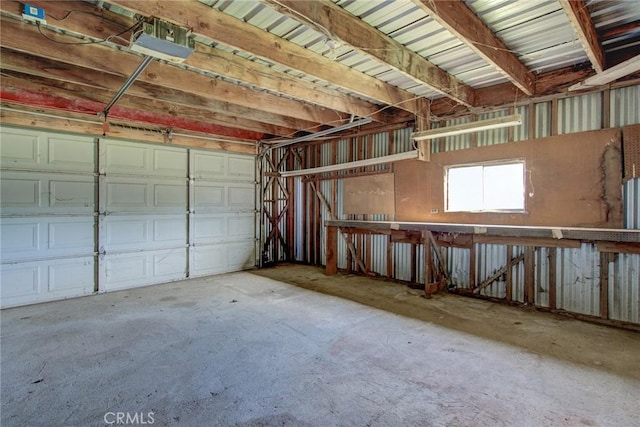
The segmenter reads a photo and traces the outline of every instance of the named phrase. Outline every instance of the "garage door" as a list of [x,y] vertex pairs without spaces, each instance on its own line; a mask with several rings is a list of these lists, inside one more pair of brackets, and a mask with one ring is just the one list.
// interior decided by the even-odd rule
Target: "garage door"
[[96,289],[95,228],[96,171],[95,167],[96,143],[92,138],[1,128],[0,135],[1,186],[0,191],[0,231],[1,251],[0,294],[2,306],[10,306],[94,293]]
[[240,270],[255,266],[255,158],[251,156],[103,139],[97,139],[6,127],[0,128],[2,171],[1,215],[0,230],[2,241],[0,304],[5,307],[160,283],[192,277]]

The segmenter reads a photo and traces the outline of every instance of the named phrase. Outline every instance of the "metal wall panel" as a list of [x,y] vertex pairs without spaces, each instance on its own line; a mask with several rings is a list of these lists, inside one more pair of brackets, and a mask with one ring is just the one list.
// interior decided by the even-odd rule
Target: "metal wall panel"
[[577,249],[559,248],[557,252],[557,267],[556,288],[557,308],[573,312],[596,316],[600,315],[599,280],[600,273],[599,254],[595,244],[582,244],[581,248]]
[[623,186],[624,219],[624,227],[627,229],[640,229],[640,178],[633,178],[626,182]]
[[534,105],[535,111],[535,138],[547,137],[551,135],[551,125],[552,121],[551,112],[551,102],[544,102],[542,103],[537,103]]
[[609,308],[609,318],[617,320],[635,323],[640,323],[640,254],[616,254],[614,262],[609,265],[609,294],[608,298]]
[[597,130],[602,128],[602,92],[597,92],[578,96],[563,98],[558,101],[558,134],[563,134],[593,130]]
[[610,127],[620,127],[640,123],[640,85],[614,89],[610,90]]
[[[486,146],[508,142],[509,136],[509,128],[497,128],[499,129],[494,129],[477,132],[477,146]],[[500,110],[488,113],[478,114],[477,119],[478,121],[502,117],[509,115],[509,110]]]
[[[476,256],[476,283],[478,286],[495,273],[506,265],[507,259],[506,251],[507,247],[503,245],[475,244]],[[481,295],[499,298],[504,298],[506,295],[506,276],[504,273],[499,279],[480,291]]]
[[93,138],[7,127],[0,127],[0,238],[1,256],[0,306],[7,307],[89,294],[95,291],[95,221],[96,173],[95,166],[96,144]]

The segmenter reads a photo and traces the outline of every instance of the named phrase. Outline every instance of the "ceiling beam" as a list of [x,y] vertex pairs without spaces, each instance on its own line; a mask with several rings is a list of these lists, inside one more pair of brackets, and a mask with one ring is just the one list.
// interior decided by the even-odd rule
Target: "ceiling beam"
[[[127,93],[121,97],[116,105],[133,110],[140,110],[156,114],[177,117],[206,123],[210,123],[270,135],[289,136],[295,134],[297,130],[253,121],[240,116],[226,116],[176,104],[156,99],[144,98],[133,96]],[[76,99],[84,101],[92,101],[103,105],[113,99],[113,93],[110,91],[29,75],[3,69],[3,84],[4,88],[18,89],[70,99]]]
[[[60,131],[87,135],[101,138],[104,132],[102,123],[88,119],[85,115],[64,111],[64,118],[59,111],[40,108],[31,108],[20,105],[3,102],[0,108],[0,120],[4,126],[16,126]],[[143,125],[139,128],[133,128],[130,121],[122,126],[118,123],[110,120],[111,124],[108,134],[108,138],[114,138],[180,146],[248,154],[256,154],[256,144],[250,144],[245,141],[235,141],[227,139],[216,139],[202,135],[173,133],[170,139],[164,131],[148,129]]]
[[441,25],[474,51],[511,81],[515,85],[527,95],[533,95],[534,89],[535,76],[504,43],[463,1],[412,0],[413,2],[427,13]]
[[362,52],[367,54],[420,83],[432,89],[465,105],[470,106],[474,105],[474,90],[443,70],[431,63],[423,57],[408,49],[398,42],[329,1],[268,0],[261,1],[278,11],[313,28],[311,21],[334,37]]
[[[207,46],[197,42],[195,52],[184,63],[185,65],[226,77],[298,99],[313,104],[345,113],[371,117],[376,121],[385,122],[388,117],[379,111],[381,106],[345,94],[330,88],[308,82],[286,73],[275,70],[269,66],[245,59],[237,55]],[[134,25],[136,21],[96,7],[87,3],[56,1],[31,0],[30,4],[44,8],[49,18],[48,25],[67,32],[71,32],[100,40],[121,32]],[[1,12],[17,17],[21,14],[22,2],[5,0],[0,3]],[[112,42],[121,43],[124,41],[113,37]],[[128,32],[121,36],[126,39],[131,36]],[[63,16],[68,17],[60,21]]]
[[[235,138],[248,139],[257,141],[263,138],[263,134],[255,132],[245,131],[228,127],[167,115],[161,115],[143,110],[120,107],[116,105],[111,110],[108,116],[117,119],[160,126],[170,129],[174,128],[208,134],[225,136]],[[104,104],[92,101],[76,99],[71,99],[20,89],[16,89],[3,86],[0,89],[0,100],[23,105],[41,107],[60,111],[85,114],[94,118],[98,112],[102,111]]]
[[596,72],[599,73],[605,69],[605,55],[593,22],[591,19],[590,13],[584,0],[559,0],[562,6],[573,27],[576,34],[582,44],[589,59]]
[[[198,108],[214,116],[241,117],[252,122],[267,124],[291,130],[285,134],[290,134],[293,130],[310,128],[316,130],[315,123],[248,108],[198,95],[143,82],[137,81],[127,90],[126,94],[146,99],[163,101],[176,105]],[[97,90],[110,90],[113,94],[113,89],[122,86],[122,77],[29,54],[1,48],[0,53],[2,60],[0,68],[34,76],[47,78],[79,85]]]
[[249,53],[267,60],[318,78],[377,102],[397,107],[415,114],[416,110],[415,95],[341,64],[339,64],[311,51],[263,30],[210,7],[196,0],[190,0],[187,7],[184,2],[153,0],[144,1],[128,0],[115,0],[110,3],[146,16],[155,16],[193,29],[195,34]]
[[[348,120],[348,115],[334,111],[301,103],[297,101],[272,94],[257,91],[228,82],[194,72],[186,71],[178,67],[154,61],[139,76],[137,80],[195,94],[202,94],[211,98],[269,112],[277,111],[283,115],[322,124],[337,126]],[[2,17],[0,28],[0,46],[80,66],[121,76],[127,78],[141,61],[141,57],[130,53],[118,51],[109,47],[97,44],[69,46],[59,43],[68,43],[70,38],[52,32],[48,37],[54,41],[44,38],[38,31],[35,25],[22,23],[9,18]]]

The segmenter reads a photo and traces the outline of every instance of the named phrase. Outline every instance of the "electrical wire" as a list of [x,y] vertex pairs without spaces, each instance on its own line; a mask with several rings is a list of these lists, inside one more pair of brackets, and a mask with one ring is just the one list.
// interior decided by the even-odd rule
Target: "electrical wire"
[[[101,40],[92,40],[81,42],[65,42],[57,40],[46,35],[42,30],[43,26],[42,26],[40,22],[36,22],[36,26],[41,36],[48,40],[58,44],[67,45],[84,45],[105,43],[110,41],[115,38],[120,38],[123,40],[127,40],[120,37],[122,35],[128,32],[133,30],[141,24],[140,22],[137,22],[133,25],[127,28],[119,33],[111,35]],[[53,30],[45,26],[44,28],[48,30],[57,34],[61,34]],[[75,37],[67,34],[62,34],[62,35],[70,37]]]

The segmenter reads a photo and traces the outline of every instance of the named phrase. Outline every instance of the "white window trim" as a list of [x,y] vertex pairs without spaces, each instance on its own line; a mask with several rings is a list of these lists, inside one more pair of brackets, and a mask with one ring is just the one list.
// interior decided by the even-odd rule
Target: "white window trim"
[[[525,159],[521,158],[514,158],[516,159],[498,160],[494,161],[478,162],[450,165],[444,166],[444,211],[448,213],[521,213],[519,214],[528,213],[526,206],[527,199],[526,194],[526,179],[528,172],[526,165]],[[479,166],[486,167],[517,164],[520,163],[523,167],[522,185],[523,193],[523,209],[491,209],[469,210],[449,210],[449,181],[448,177],[450,169],[469,167],[475,167]]]

